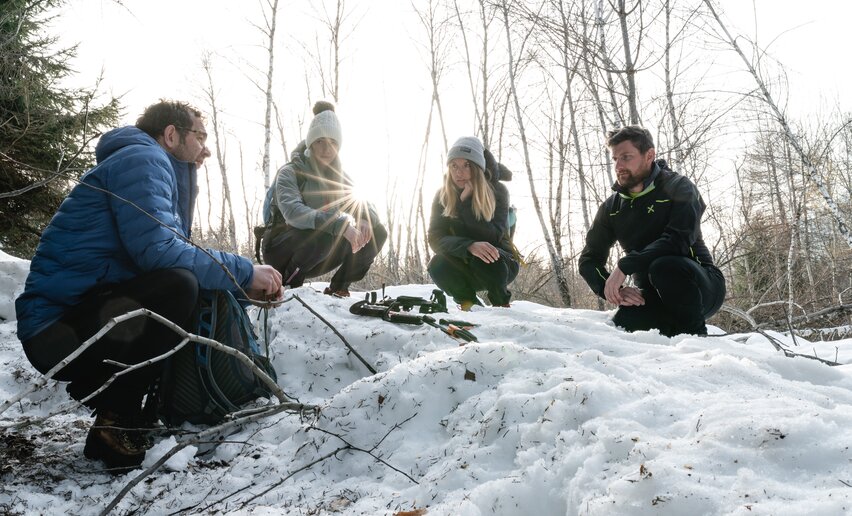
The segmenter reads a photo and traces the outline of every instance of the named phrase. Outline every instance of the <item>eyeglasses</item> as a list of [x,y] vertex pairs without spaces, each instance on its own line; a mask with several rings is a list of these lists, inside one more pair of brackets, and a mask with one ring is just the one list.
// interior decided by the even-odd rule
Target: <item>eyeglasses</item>
[[205,146],[208,135],[207,131],[193,129],[176,125],[175,127],[180,130],[195,133],[198,142]]

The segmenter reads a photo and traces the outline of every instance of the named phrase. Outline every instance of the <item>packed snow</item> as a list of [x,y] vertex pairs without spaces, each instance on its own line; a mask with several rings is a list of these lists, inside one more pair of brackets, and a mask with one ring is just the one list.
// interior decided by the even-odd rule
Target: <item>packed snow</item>
[[[696,337],[684,335],[669,339],[655,331],[627,334],[612,326],[610,312],[552,308],[519,300],[509,308],[485,308],[464,314],[452,306],[448,317],[472,322],[479,343],[462,343],[429,326],[400,325],[348,313],[363,292],[345,300],[320,294],[324,283],[290,290],[328,320],[379,373],[372,375],[328,326],[294,299],[269,312],[269,349],[281,389],[300,402],[319,406],[319,415],[282,413],[251,424],[213,444],[185,448],[121,499],[115,514],[245,514],[626,515],[782,514],[841,515],[852,511],[852,340],[818,343],[771,334],[792,350],[844,364],[833,367],[812,359],[784,357],[763,334],[743,334]],[[103,472],[101,463],[84,459],[82,449],[91,418],[87,410],[73,405],[62,384],[51,382],[0,415],[4,445],[0,512],[14,514],[98,514],[143,470],[115,477]],[[22,290],[29,263],[0,253],[0,401],[13,397],[40,377],[26,360],[15,334],[14,299]],[[163,436],[146,458],[146,467],[192,433]],[[386,294],[430,297],[432,285],[390,286]],[[69,405],[71,411],[44,417]]]

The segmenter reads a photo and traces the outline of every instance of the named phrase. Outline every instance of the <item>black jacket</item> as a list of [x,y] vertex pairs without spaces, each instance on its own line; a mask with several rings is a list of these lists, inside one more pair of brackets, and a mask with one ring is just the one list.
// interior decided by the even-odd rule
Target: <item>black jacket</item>
[[444,207],[440,202],[440,191],[436,193],[432,204],[430,222],[428,232],[428,242],[435,253],[465,259],[471,256],[466,249],[473,243],[479,241],[485,241],[506,252],[511,257],[513,253],[513,248],[508,232],[507,221],[509,206],[509,192],[503,184],[497,181],[488,183],[494,189],[496,205],[494,214],[491,221],[477,220],[472,210],[471,197],[458,204],[458,217],[444,217],[443,212]]
[[633,197],[620,190],[617,185],[612,188],[617,191],[601,205],[586,238],[586,243],[579,259],[579,271],[592,290],[602,298],[605,284],[610,272],[606,270],[606,263],[610,250],[616,241],[621,245],[625,254],[617,263],[623,273],[634,276],[635,283],[641,287],[647,287],[647,271],[652,261],[663,256],[683,256],[694,260],[702,265],[713,266],[713,259],[702,238],[700,222],[706,206],[696,187],[688,178],[669,169],[664,160],[656,160],[656,179],[641,193]]

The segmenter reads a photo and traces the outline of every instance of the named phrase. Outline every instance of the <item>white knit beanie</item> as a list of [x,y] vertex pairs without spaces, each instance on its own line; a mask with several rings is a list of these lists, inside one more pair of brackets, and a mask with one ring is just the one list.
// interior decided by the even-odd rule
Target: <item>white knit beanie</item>
[[476,164],[485,172],[486,166],[484,154],[484,148],[480,140],[475,137],[460,137],[453,145],[450,149],[447,156],[447,165],[454,159],[459,158],[466,159]]
[[334,110],[333,104],[323,101],[319,101],[314,105],[313,110],[315,116],[310,124],[306,139],[306,143],[308,148],[318,139],[323,137],[331,139],[337,143],[338,147],[342,146],[342,129],[338,118]]

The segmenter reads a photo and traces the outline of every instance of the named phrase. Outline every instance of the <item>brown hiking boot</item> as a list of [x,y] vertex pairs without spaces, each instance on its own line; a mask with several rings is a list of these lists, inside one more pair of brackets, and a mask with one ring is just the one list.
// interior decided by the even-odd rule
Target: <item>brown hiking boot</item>
[[151,448],[151,443],[147,436],[147,429],[139,428],[135,425],[135,418],[129,417],[123,417],[111,411],[100,410],[88,434],[84,450],[84,456],[93,460],[101,460],[112,474],[119,474],[127,472],[138,467],[144,459],[147,449]]
[[330,287],[326,287],[323,292],[326,295],[330,295],[336,297],[342,298],[346,298],[350,297],[350,292],[346,289],[338,289],[334,290]]

